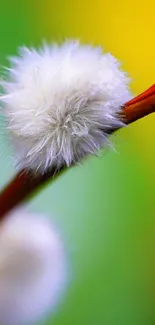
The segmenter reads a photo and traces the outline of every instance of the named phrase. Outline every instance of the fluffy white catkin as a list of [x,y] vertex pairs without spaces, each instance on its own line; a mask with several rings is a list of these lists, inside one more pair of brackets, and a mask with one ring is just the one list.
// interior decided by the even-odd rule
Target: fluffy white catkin
[[24,210],[19,209],[9,214],[0,227],[0,325],[17,325],[28,324],[38,320],[47,314],[45,312],[51,312],[64,288],[66,276],[65,267],[65,261],[63,247],[60,237],[52,226],[50,221],[44,217],[28,213]]
[[38,50],[33,49],[21,48],[19,57],[12,57],[8,80],[2,83],[4,93],[1,97],[1,101],[4,106],[4,111],[8,121],[8,126],[17,156],[17,161],[21,167],[44,172],[54,165],[59,168],[63,164],[69,165],[73,162],[77,162],[86,155],[96,152],[107,143],[107,135],[109,128],[115,127],[119,127],[121,123],[118,116],[123,104],[131,98],[131,94],[128,87],[129,80],[125,73],[120,70],[120,62],[109,53],[104,53],[99,47],[95,48],[91,46],[84,45],[80,45],[78,41],[71,41],[58,45],[45,45]]

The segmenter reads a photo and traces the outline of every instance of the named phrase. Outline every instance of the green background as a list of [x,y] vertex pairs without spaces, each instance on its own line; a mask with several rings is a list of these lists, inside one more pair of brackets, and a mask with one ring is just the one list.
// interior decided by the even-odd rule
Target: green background
[[[69,268],[69,285],[58,308],[45,323],[56,325],[144,325],[155,324],[154,300],[155,292],[155,269],[154,265],[155,235],[155,224],[154,220],[155,208],[155,174],[154,170],[155,160],[155,138],[154,131],[155,117],[152,115],[135,123],[128,127],[116,133],[111,139],[114,143],[117,151],[105,150],[100,158],[92,157],[83,162],[83,166],[70,169],[52,184],[52,182],[28,203],[33,210],[49,214],[59,228],[65,244]],[[48,0],[40,1],[8,1],[0,0],[0,66],[7,65],[6,56],[17,54],[17,47],[23,45],[32,46],[38,46],[43,39],[60,41],[65,38],[79,38],[83,41],[101,45],[122,60],[124,67],[130,74],[133,80],[131,86],[134,93],[141,92],[154,82],[155,68],[154,62],[155,52],[155,46],[152,41],[155,24],[153,18],[155,5],[153,1],[149,1],[143,6],[139,0],[135,3],[133,0],[126,3],[120,0],[116,4],[115,0],[108,1],[96,0],[75,2],[67,0],[52,1]],[[5,123],[0,115],[0,189],[6,184],[15,173],[13,165],[13,155],[5,131]]]

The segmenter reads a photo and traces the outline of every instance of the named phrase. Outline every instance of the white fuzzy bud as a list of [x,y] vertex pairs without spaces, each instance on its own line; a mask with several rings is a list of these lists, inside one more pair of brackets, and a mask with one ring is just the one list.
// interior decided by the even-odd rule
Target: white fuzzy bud
[[62,243],[57,233],[53,227],[50,221],[43,217],[29,213],[20,209],[9,214],[0,226],[0,325],[17,325],[28,324],[37,320],[46,315],[46,312],[51,312],[55,306],[60,294],[64,288],[66,272],[65,271],[65,261]]
[[7,117],[8,122],[8,126],[17,155],[17,160],[21,167],[44,172],[49,169],[54,165],[59,168],[64,164],[68,166],[73,162],[77,162],[86,155],[95,153],[106,144],[108,129],[120,127],[121,123],[118,116],[123,104],[132,97],[128,88],[128,84],[129,80],[124,72],[120,70],[120,63],[110,54],[103,53],[101,49],[88,46],[80,45],[79,42],[66,42],[61,45],[45,45],[39,50],[23,48],[20,51],[20,56],[11,58],[11,69],[9,69],[9,76],[8,81],[2,83],[5,94],[0,98],[5,107],[4,111]]

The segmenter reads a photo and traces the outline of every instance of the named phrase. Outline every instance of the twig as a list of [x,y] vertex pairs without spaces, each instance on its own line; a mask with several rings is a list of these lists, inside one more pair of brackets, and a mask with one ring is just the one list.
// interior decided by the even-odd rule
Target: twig
[[[6,214],[12,209],[23,202],[23,200],[28,199],[30,195],[32,195],[34,191],[38,189],[46,183],[49,179],[53,178],[53,181],[63,173],[68,167],[63,167],[59,170],[53,169],[43,175],[35,175],[31,172],[24,170],[20,171],[10,183],[6,187],[0,194],[0,219],[2,220]],[[155,85],[154,85],[140,95],[136,97],[124,105],[124,108],[120,117],[127,125],[155,111]],[[111,129],[109,133],[110,134],[114,133],[117,129]]]

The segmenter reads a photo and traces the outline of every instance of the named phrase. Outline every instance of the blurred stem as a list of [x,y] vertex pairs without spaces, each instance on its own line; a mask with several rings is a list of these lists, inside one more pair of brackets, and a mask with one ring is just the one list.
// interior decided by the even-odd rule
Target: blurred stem
[[[32,195],[35,190],[40,189],[46,182],[52,178],[52,182],[53,181],[64,172],[69,168],[63,167],[59,170],[53,167],[53,169],[43,175],[35,174],[26,170],[21,170],[0,194],[0,219],[2,220],[7,213],[12,209],[23,202],[23,200],[28,199],[30,195]],[[155,111],[155,84],[147,90],[124,105],[124,108],[121,113],[120,117],[127,125]],[[112,134],[117,130],[112,128],[109,133]]]

